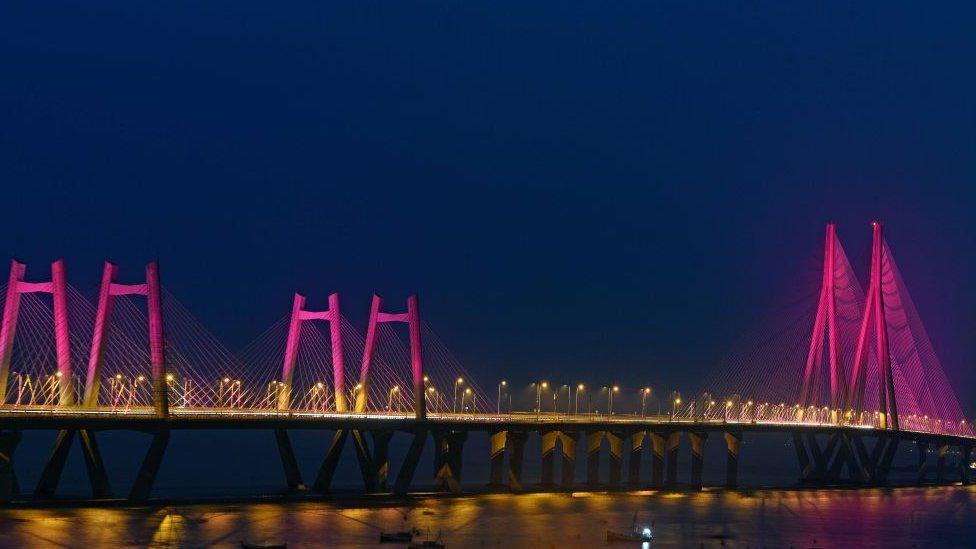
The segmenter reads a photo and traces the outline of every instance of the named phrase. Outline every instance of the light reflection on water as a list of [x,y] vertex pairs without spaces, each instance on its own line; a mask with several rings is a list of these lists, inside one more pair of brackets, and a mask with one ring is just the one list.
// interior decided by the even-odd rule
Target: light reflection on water
[[976,487],[946,487],[815,491],[765,490],[735,492],[717,490],[698,493],[580,494],[483,495],[467,497],[433,497],[404,502],[300,502],[178,505],[149,508],[83,508],[9,509],[0,511],[0,547],[239,547],[242,540],[254,543],[288,542],[289,547],[375,547],[380,532],[402,530],[415,526],[445,541],[448,547],[529,547],[534,548],[604,546],[606,529],[629,530],[635,511],[641,522],[654,522],[654,547],[863,547],[973,547],[973,523],[976,518]]

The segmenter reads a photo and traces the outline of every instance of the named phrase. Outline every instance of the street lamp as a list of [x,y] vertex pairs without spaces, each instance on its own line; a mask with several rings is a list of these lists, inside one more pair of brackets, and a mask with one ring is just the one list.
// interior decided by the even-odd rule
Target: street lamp
[[641,402],[642,404],[641,409],[641,413],[642,417],[646,417],[646,400],[647,396],[651,393],[651,387],[645,387],[641,392]]
[[452,403],[452,412],[457,413],[457,392],[459,385],[464,383],[463,377],[458,377],[455,382],[454,387],[454,395]]
[[502,388],[507,386],[507,381],[501,380],[498,386],[498,394],[496,404],[497,409],[497,413],[500,414],[500,402],[501,398]]
[[611,390],[608,391],[608,414],[612,416],[613,412],[612,410],[613,398],[613,394],[619,391],[619,386],[614,385]]
[[578,384],[574,406],[574,413],[579,414],[579,402],[580,392],[585,391],[585,385],[581,383],[582,384]]
[[427,392],[433,397],[435,405],[435,410],[436,412],[437,396],[437,392],[435,387],[432,386],[427,388]]
[[542,390],[548,386],[547,382],[543,381],[535,383],[537,390],[536,399],[536,403],[537,421],[541,415],[541,394]]
[[[349,401],[356,404],[358,394],[363,388],[362,383],[357,383],[353,388],[349,389]],[[338,391],[338,388],[335,389]]]
[[[461,397],[460,408],[461,408],[459,412],[464,413],[464,408],[465,396],[470,394],[471,396],[472,392],[471,388],[466,388],[462,393]],[[472,411],[473,413],[473,408]]]
[[388,403],[387,410],[392,412],[392,402],[394,394],[399,392],[399,385],[394,385],[389,392],[388,399]]

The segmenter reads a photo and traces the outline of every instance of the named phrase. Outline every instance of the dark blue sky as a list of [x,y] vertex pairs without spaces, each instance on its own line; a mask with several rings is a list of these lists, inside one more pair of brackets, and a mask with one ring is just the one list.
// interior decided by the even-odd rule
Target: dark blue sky
[[976,36],[972,6],[860,6],[781,3],[491,3],[235,2],[4,3],[0,10],[0,228],[0,254],[22,256],[37,271],[51,258],[65,256],[73,285],[92,291],[105,256],[136,277],[147,259],[161,258],[165,285],[232,347],[241,346],[286,312],[295,289],[320,297],[342,290],[347,316],[362,323],[372,290],[395,300],[420,291],[423,313],[462,360],[489,385],[496,372],[564,381],[691,385],[706,373],[765,307],[809,281],[825,222],[832,219],[862,274],[871,218],[884,220],[892,248],[947,369],[967,399],[976,396],[974,215],[976,170]]

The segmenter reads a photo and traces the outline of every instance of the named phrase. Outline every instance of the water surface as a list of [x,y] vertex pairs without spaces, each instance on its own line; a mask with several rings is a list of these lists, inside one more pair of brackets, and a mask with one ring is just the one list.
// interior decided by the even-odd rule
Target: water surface
[[976,487],[941,487],[845,490],[785,490],[665,492],[487,495],[460,497],[422,497],[406,501],[341,500],[226,504],[195,504],[134,508],[79,508],[9,509],[0,511],[0,544],[4,547],[238,547],[241,540],[257,543],[287,542],[289,547],[377,547],[380,531],[393,531],[415,526],[442,538],[449,548],[468,547],[544,548],[604,546],[606,529],[628,529],[636,512],[642,522],[654,521],[655,547],[785,547],[976,547]]

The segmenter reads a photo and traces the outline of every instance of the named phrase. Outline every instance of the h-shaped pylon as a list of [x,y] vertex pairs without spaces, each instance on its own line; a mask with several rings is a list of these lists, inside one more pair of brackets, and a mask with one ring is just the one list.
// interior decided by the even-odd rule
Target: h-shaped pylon
[[878,361],[879,425],[882,429],[899,429],[899,425],[885,311],[883,284],[884,272],[887,266],[883,233],[881,223],[872,222],[873,233],[871,259],[870,280],[850,380],[849,408],[857,415],[863,412],[870,330],[873,319],[876,357]]
[[408,324],[409,339],[416,419],[421,420],[426,420],[426,393],[424,383],[424,375],[421,342],[421,331],[418,299],[416,294],[407,298],[407,310],[403,313],[389,313],[381,312],[382,298],[374,294],[372,301],[363,355],[363,359],[360,377],[361,390],[358,395],[355,408],[358,413],[366,410],[369,391],[369,375],[375,344],[377,324],[388,322],[404,322]]
[[328,299],[329,309],[325,311],[308,311],[304,309],[306,299],[304,295],[296,293],[294,297],[288,336],[285,351],[281,386],[278,392],[278,410],[289,410],[291,403],[292,383],[299,347],[302,322],[308,320],[324,320],[329,321],[333,369],[333,389],[335,397],[336,410],[343,413],[348,409],[346,400],[344,359],[341,332],[341,316],[338,293],[331,294]]
[[154,261],[145,266],[146,282],[141,284],[121,284],[114,282],[118,267],[107,260],[104,265],[88,367],[85,391],[85,405],[92,408],[97,407],[101,382],[101,377],[105,348],[108,342],[108,334],[114,297],[122,295],[141,295],[147,298],[148,339],[150,351],[151,372],[153,388],[153,403],[155,414],[161,418],[169,415],[168,396],[168,387],[164,343],[161,292],[158,263]]
[[51,293],[53,300],[54,330],[56,347],[57,371],[59,401],[60,405],[74,405],[73,390],[66,288],[66,274],[63,260],[55,260],[51,266],[51,282],[28,282],[24,280],[27,265],[14,259],[11,264],[0,333],[0,404],[6,400],[7,384],[19,314],[21,293]]
[[832,419],[836,422],[835,412],[843,406],[846,393],[841,355],[839,351],[836,304],[837,299],[835,279],[848,273],[838,273],[836,260],[838,253],[842,254],[837,240],[835,224],[829,223],[826,227],[822,280],[817,310],[805,366],[800,398],[801,411],[814,403],[820,384],[818,370],[826,345],[829,368],[830,402]]

